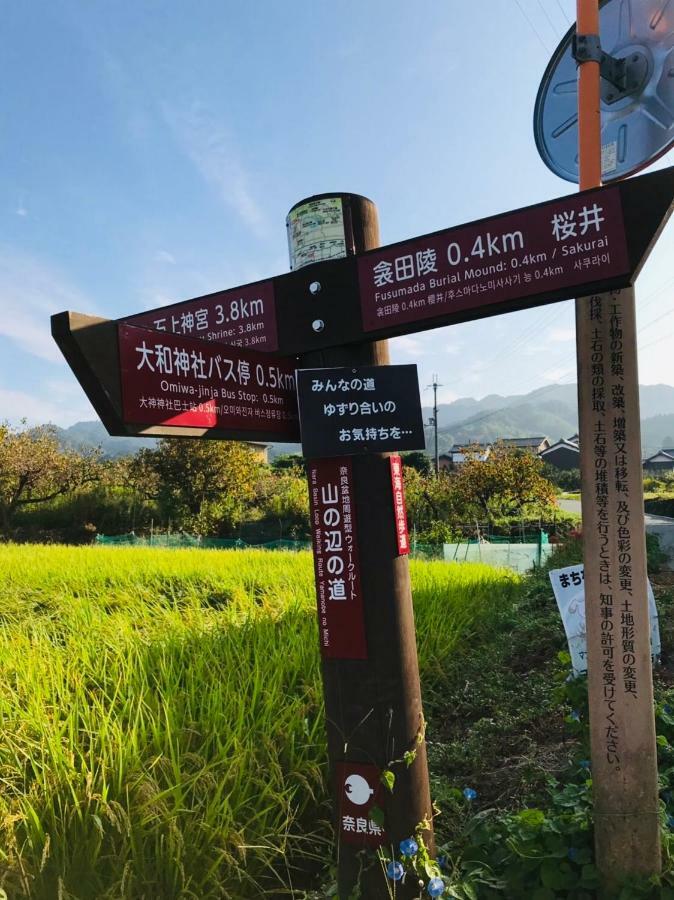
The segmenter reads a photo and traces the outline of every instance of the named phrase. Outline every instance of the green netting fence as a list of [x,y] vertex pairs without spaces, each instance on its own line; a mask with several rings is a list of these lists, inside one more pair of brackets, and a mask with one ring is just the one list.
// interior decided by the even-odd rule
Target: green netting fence
[[[510,568],[522,572],[534,566],[540,566],[552,550],[547,534],[543,530],[535,533],[518,535],[517,538],[493,535],[487,539],[470,539],[442,545],[434,545],[410,541],[411,558],[452,562],[476,561],[495,566]],[[252,544],[241,539],[208,537],[183,533],[160,533],[144,536],[133,533],[119,535],[97,535],[95,544],[109,546],[130,546],[174,548],[283,550],[294,552],[311,549],[311,542],[281,539],[263,543]]]

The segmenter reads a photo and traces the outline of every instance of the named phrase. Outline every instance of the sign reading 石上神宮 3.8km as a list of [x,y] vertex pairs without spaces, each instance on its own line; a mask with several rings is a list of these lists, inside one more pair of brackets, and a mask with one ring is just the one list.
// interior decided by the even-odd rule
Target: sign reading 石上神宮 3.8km
[[488,297],[491,303],[550,292],[569,285],[618,276],[630,270],[619,187],[569,197],[429,235],[365,254],[357,260],[363,327],[367,331],[480,307]]

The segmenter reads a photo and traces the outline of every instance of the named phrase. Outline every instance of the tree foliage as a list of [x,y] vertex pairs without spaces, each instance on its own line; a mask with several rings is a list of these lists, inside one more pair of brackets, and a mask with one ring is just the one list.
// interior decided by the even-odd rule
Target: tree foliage
[[0,525],[5,534],[9,531],[17,511],[24,506],[46,503],[100,478],[101,470],[98,451],[77,452],[60,447],[54,428],[46,426],[20,430],[4,423],[0,427]]
[[555,493],[553,485],[542,475],[542,460],[528,452],[496,443],[486,459],[480,458],[481,450],[471,453],[470,448],[466,452],[467,458],[457,469],[451,479],[458,506],[485,515],[489,521],[518,514],[527,507],[542,510],[555,504]]
[[142,449],[133,459],[130,467],[133,483],[143,487],[147,499],[156,500],[162,515],[184,529],[206,534],[225,534],[241,522],[248,504],[254,499],[260,462],[255,452],[242,443],[196,439],[162,439],[155,449]]

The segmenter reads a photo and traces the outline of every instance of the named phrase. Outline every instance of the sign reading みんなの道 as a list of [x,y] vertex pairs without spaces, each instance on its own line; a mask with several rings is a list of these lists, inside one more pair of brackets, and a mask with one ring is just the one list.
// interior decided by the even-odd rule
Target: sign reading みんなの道
[[392,366],[388,365],[309,369],[297,370],[298,396],[303,453],[309,458],[345,455],[393,450],[409,450],[424,449],[425,443],[416,365]]

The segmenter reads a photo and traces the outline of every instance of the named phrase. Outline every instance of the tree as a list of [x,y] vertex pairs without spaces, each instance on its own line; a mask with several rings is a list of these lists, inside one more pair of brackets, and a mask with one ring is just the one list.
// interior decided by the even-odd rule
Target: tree
[[54,427],[48,426],[19,430],[5,423],[0,426],[0,526],[5,534],[10,531],[15,514],[22,506],[45,503],[100,478],[100,450],[78,452],[60,447]]
[[206,534],[225,534],[239,524],[249,503],[254,499],[256,482],[261,462],[251,449],[240,443],[199,439],[166,439],[160,440],[156,448],[141,450],[133,459],[131,466],[134,484],[143,485],[146,498],[156,500],[163,516],[171,519],[176,526]]
[[259,509],[264,520],[279,522],[279,535],[295,539],[304,538],[309,534],[309,494],[306,478],[299,468],[294,467],[278,471],[272,468],[265,471],[259,480],[256,492]]
[[433,470],[431,459],[424,451],[409,451],[402,454],[402,461],[405,467],[416,469],[421,475],[429,475]]
[[555,504],[555,493],[553,485],[542,474],[543,461],[530,453],[496,443],[486,459],[479,458],[483,451],[472,453],[468,447],[466,461],[461,464],[452,478],[454,491],[460,504],[466,509],[475,509],[492,521],[496,518],[511,516],[522,511],[526,507],[533,507],[539,510]]

